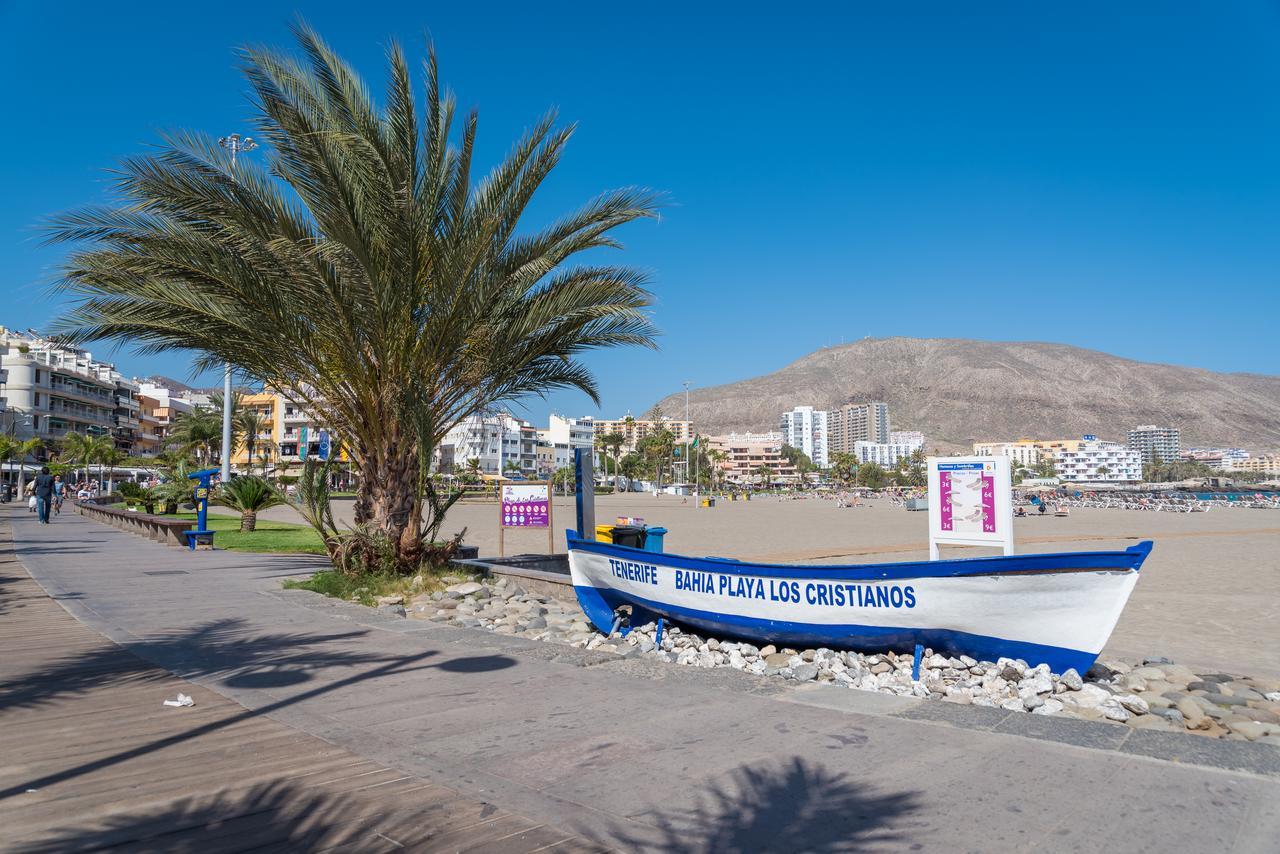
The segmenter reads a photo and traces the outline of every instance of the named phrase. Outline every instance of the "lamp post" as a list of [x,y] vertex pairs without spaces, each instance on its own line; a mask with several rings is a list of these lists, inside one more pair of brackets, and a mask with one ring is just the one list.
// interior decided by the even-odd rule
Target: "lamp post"
[[[685,396],[685,452],[684,457],[685,477],[686,483],[690,474],[689,457],[690,446],[689,439],[690,428],[689,413],[689,388],[692,381],[683,381]],[[694,485],[695,507],[697,506],[698,489],[698,485],[695,479]]]
[[[225,365],[224,373],[221,476],[221,482],[226,483],[230,478],[230,468],[232,421],[232,366],[228,361]],[[252,138],[244,137],[237,133],[218,139],[220,145],[231,152],[231,173],[235,175],[238,153],[249,152],[259,146]]]

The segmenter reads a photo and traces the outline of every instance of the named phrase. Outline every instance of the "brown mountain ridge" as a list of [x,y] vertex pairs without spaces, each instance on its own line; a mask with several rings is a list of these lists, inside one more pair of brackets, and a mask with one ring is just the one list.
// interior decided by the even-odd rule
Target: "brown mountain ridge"
[[[860,341],[816,351],[771,374],[723,385],[689,391],[690,414],[698,431],[710,436],[730,432],[777,430],[780,414],[799,404],[831,409],[844,403],[883,400],[889,404],[891,429],[921,430],[925,435],[927,449],[959,450],[974,442],[1037,438],[1067,438],[1090,434],[1124,442],[1131,427],[1151,423],[1180,428],[1183,447],[1200,446],[1243,447],[1255,452],[1280,448],[1280,377],[1245,373],[1228,373],[1137,361],[1062,344],[895,337]],[[680,418],[684,411],[684,394],[679,392],[658,402],[663,413]]]

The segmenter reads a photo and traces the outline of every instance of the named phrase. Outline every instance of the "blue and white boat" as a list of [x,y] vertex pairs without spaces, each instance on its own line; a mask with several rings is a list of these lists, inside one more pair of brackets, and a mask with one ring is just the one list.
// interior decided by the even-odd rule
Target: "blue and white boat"
[[1152,544],[1145,540],[1123,551],[1073,552],[840,566],[767,564],[666,554],[580,538],[570,531],[568,547],[571,578],[584,613],[603,633],[612,630],[623,606],[631,606],[630,626],[664,618],[712,635],[796,647],[911,652],[917,644],[945,654],[993,661],[1003,657],[1047,664],[1055,672],[1088,670],[1106,643],[1134,587]]

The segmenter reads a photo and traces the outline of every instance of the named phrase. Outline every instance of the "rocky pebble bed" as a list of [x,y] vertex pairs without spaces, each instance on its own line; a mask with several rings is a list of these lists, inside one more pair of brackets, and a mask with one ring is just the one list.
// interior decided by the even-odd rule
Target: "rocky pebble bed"
[[638,627],[624,636],[605,636],[591,626],[576,604],[526,591],[519,584],[504,578],[489,582],[457,580],[443,591],[378,599],[380,612],[627,656],[644,656],[690,667],[723,667],[796,682],[813,682],[977,706],[1110,722],[1139,729],[1182,731],[1209,737],[1280,745],[1280,682],[1222,673],[1200,674],[1165,659],[1148,659],[1140,663],[1101,659],[1084,675],[1071,670],[1056,675],[1044,664],[1033,667],[1021,660],[979,661],[966,656],[950,657],[925,650],[918,681],[912,679],[913,655],[892,653],[868,654],[828,649],[794,649],[704,637],[669,625],[658,644],[655,624]]

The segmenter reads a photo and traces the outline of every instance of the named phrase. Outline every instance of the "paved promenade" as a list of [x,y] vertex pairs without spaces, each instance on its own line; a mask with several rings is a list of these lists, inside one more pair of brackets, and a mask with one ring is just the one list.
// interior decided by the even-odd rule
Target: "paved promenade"
[[[513,814],[399,770],[392,769],[270,719],[269,707],[251,711],[206,688],[184,681],[111,642],[72,617],[34,582],[14,557],[7,531],[0,530],[0,737],[0,851],[59,852],[115,847],[136,850],[219,852],[248,850],[455,851],[459,850],[569,852],[600,850],[565,832]],[[168,708],[161,703],[183,692],[196,700],[194,707]]]
[[[1271,852],[1280,833],[1280,752],[1264,745],[1216,743],[1188,736],[933,703],[820,686],[802,688],[734,672],[699,671],[422,622],[381,618],[365,609],[279,588],[280,578],[309,569],[298,559],[174,550],[72,515],[39,527],[24,513],[7,510],[21,562],[70,612],[135,655],[198,686],[197,709],[163,711],[180,715],[216,707],[215,692],[253,711],[382,767],[442,786],[540,824],[625,850],[720,851],[776,850],[1073,851],[1204,851]],[[53,785],[68,785],[82,772],[55,743],[43,751],[63,769]],[[24,711],[26,723],[5,722],[0,732],[11,737],[40,719]],[[199,780],[201,762],[182,763],[182,777]],[[48,770],[32,770],[29,779],[46,789]],[[178,683],[156,684],[155,705]],[[57,669],[42,689],[59,696]],[[89,818],[68,810],[62,819],[73,826]]]

